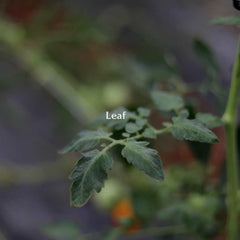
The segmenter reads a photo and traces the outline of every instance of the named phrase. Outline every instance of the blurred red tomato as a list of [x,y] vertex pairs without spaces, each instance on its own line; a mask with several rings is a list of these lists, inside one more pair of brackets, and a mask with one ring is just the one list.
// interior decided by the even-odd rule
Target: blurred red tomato
[[6,9],[6,13],[11,20],[18,23],[23,24],[29,23],[34,17],[35,16],[42,5],[43,2],[40,0],[11,0],[7,2]]
[[118,227],[121,226],[121,222],[125,221],[123,220],[128,220],[128,219],[133,221],[133,223],[127,230],[128,233],[131,234],[137,234],[141,227],[140,221],[139,220],[136,216],[133,208],[132,201],[128,198],[124,198],[114,206],[113,211],[112,209],[111,217],[114,225]]

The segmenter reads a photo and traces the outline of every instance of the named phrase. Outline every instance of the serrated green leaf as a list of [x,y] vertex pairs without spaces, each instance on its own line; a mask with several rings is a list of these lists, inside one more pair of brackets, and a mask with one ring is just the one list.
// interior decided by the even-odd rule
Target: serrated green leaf
[[147,120],[145,119],[137,119],[136,121],[136,125],[141,129],[147,124]]
[[104,181],[107,177],[107,171],[112,169],[113,162],[112,158],[110,154],[104,151],[100,152],[97,149],[92,151],[84,154],[82,158],[79,160],[77,165],[70,177],[73,182],[71,189],[71,201],[72,205],[76,207],[81,207],[88,201],[94,189],[99,193],[102,187],[103,187]]
[[121,114],[124,112],[126,112],[126,115],[125,119],[106,119],[106,113],[103,114],[99,117],[93,122],[93,125],[98,126],[105,126],[111,128],[113,128],[117,130],[120,130],[124,128],[126,124],[132,116],[135,117],[137,117],[138,116],[134,113],[127,110],[126,108],[121,107],[111,112],[110,114]]
[[240,27],[240,17],[238,16],[228,16],[230,17],[217,18],[211,21],[212,24],[216,24],[229,25],[234,25],[238,27]]
[[152,99],[157,107],[160,111],[168,111],[177,110],[181,109],[184,105],[184,103],[183,99],[179,96],[160,91],[153,91],[151,94]]
[[125,127],[126,132],[131,133],[129,134],[135,133],[142,129],[142,127],[139,127],[137,124],[133,123],[127,123]]
[[149,116],[151,111],[149,111],[151,110],[146,108],[140,107],[137,109],[140,116],[143,117],[148,117]]
[[157,136],[155,132],[152,128],[146,128],[143,132],[143,134],[142,132],[143,137],[147,138],[156,139]]
[[173,125],[170,129],[171,132],[174,137],[179,140],[185,140],[201,142],[208,143],[217,143],[218,139],[216,135],[211,131],[207,128],[206,128],[204,124],[198,120],[194,119],[195,120],[185,119],[184,119],[180,117],[174,117],[173,120]]
[[111,136],[111,133],[107,133],[102,130],[103,129],[99,129],[96,131],[92,131],[86,130],[81,132],[74,138],[70,144],[68,144],[65,148],[60,151],[62,154],[75,151],[79,151],[79,152],[83,151],[88,150],[95,147],[99,144],[100,140],[108,137]]
[[58,222],[50,224],[49,224],[43,228],[43,230],[44,234],[48,236],[49,238],[59,240],[67,240],[65,239],[71,240],[75,240],[80,239],[81,235],[79,228],[79,227],[76,223],[72,222]]
[[121,153],[124,158],[126,158],[129,163],[134,165],[134,166],[140,170],[144,171],[149,176],[158,180],[162,180],[164,179],[164,175],[163,171],[162,162],[159,156],[157,151],[153,149],[147,147],[148,143],[146,142],[129,141],[125,143],[125,147],[123,149]]
[[212,129],[223,125],[224,124],[222,120],[216,116],[212,115],[213,114],[197,113],[196,115],[196,119],[200,121],[205,124],[207,128]]
[[130,134],[125,132],[121,134],[123,135],[122,136],[126,138],[129,138],[130,136]]

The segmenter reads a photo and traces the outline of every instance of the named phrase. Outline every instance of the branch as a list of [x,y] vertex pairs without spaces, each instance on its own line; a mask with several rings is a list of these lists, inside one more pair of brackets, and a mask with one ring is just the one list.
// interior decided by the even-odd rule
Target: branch
[[223,120],[226,125],[227,147],[227,166],[228,188],[228,234],[229,240],[234,240],[238,238],[238,193],[238,169],[237,146],[237,122],[238,104],[238,100],[240,88],[240,44],[237,57],[234,67],[231,86],[230,93],[227,105],[226,110],[223,116]]
[[34,80],[35,80],[41,85],[59,101],[78,121],[83,122],[81,121],[88,122],[95,115],[93,110],[89,104],[83,99],[75,88],[70,83],[76,82],[76,80],[66,72],[58,66],[46,55],[42,49],[26,41],[24,29],[9,22],[2,19],[0,19],[0,41],[4,43],[10,50],[12,54],[16,57],[26,70],[32,75]]
[[75,162],[69,160],[64,159],[62,160],[58,160],[57,162],[49,163],[44,164],[36,166],[16,166],[15,164],[6,166],[0,166],[0,187],[6,187],[22,185],[36,185],[66,179],[70,172],[71,172]]

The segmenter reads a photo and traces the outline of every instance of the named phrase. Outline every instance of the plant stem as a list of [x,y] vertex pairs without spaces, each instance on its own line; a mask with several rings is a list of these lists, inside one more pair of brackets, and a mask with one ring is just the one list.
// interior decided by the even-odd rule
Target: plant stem
[[239,48],[238,53],[234,67],[230,92],[226,110],[223,116],[223,120],[225,123],[226,128],[227,154],[227,167],[228,189],[228,227],[228,240],[234,240],[238,239],[238,200],[237,196],[238,188],[238,168],[237,145],[237,129],[238,97],[240,89],[240,45]]
[[74,165],[74,161],[69,161],[69,159],[61,159],[60,161],[54,162],[49,163],[41,164],[37,166],[19,166],[15,164],[9,164],[6,166],[0,165],[0,188],[5,187],[12,187],[22,185],[37,185],[50,182],[54,182],[59,181],[66,178],[72,169]]
[[7,240],[6,236],[4,234],[0,228],[0,240]]

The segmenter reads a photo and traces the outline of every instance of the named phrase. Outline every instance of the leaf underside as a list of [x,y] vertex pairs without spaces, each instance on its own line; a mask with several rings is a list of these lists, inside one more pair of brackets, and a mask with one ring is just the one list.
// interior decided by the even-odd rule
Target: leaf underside
[[79,152],[83,151],[88,150],[97,146],[99,143],[101,139],[111,136],[111,133],[107,133],[102,130],[103,129],[99,129],[96,131],[90,131],[88,130],[80,132],[73,140],[72,142],[68,144],[65,148],[60,151],[60,153],[66,153],[75,151],[79,151]]
[[208,127],[206,128],[212,129],[223,125],[224,124],[222,120],[219,118],[211,114],[203,113],[197,113],[196,115],[196,119],[200,121],[206,125]]
[[153,149],[147,147],[148,143],[146,142],[129,141],[125,143],[125,146],[121,152],[123,157],[127,159],[128,163],[132,164],[137,168],[140,170],[144,171],[149,176],[158,180],[162,180],[164,179],[164,175],[163,171],[162,162],[159,156],[157,151]]
[[104,182],[107,178],[107,171],[112,169],[113,161],[112,156],[108,153],[103,151],[101,152],[97,150],[93,150],[93,151],[85,153],[82,158],[78,161],[77,165],[70,177],[73,182],[71,189],[71,202],[74,207],[80,207],[84,205],[92,195],[93,190],[100,192],[104,184]]
[[193,120],[187,119],[183,119],[180,117],[177,117],[173,118],[173,123],[174,123],[170,130],[172,134],[176,139],[181,140],[185,140],[202,142],[207,143],[217,143],[218,139],[216,135],[210,130],[201,122],[200,121],[195,119]]

